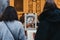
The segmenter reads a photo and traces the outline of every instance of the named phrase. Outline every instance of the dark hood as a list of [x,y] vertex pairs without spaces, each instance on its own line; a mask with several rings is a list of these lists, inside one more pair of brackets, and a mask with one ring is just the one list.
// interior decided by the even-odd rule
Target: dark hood
[[60,21],[60,9],[57,8],[54,2],[53,4],[46,2],[42,13],[38,16],[39,21],[45,20],[49,21],[54,22]]
[[46,2],[44,6],[43,11],[50,10],[57,8],[56,4],[54,3],[50,3]]
[[47,10],[45,11],[40,15],[38,19],[40,20],[38,21],[48,20],[46,21],[55,22],[60,22],[60,9],[55,8],[51,10]]
[[46,18],[47,21],[56,22],[60,22],[60,10],[55,9],[54,11],[48,12],[45,14]]

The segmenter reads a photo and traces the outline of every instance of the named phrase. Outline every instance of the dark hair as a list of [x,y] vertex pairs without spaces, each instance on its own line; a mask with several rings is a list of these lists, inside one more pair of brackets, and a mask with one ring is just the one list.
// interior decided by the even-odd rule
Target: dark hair
[[14,7],[10,6],[8,6],[5,10],[2,15],[2,20],[5,21],[9,21],[18,20],[17,12],[16,11]]
[[20,22],[24,23],[24,12],[20,18]]

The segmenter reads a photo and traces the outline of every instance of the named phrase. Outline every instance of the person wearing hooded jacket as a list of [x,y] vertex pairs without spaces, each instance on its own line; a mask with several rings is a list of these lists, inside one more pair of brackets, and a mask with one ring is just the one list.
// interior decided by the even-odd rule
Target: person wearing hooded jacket
[[[44,11],[42,12],[42,14],[39,15],[39,18],[38,17],[39,21],[41,22],[39,23],[37,31],[35,36],[35,40],[60,40],[60,9],[57,8],[57,6],[55,4],[51,4],[51,3],[46,2],[45,7],[44,7]],[[50,4],[50,6],[46,6]],[[46,5],[46,4],[48,4]]]

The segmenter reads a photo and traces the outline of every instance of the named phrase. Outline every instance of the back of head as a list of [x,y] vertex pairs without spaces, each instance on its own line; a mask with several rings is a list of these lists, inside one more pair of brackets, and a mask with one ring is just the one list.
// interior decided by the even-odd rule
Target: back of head
[[[55,9],[53,10],[48,10],[43,12],[39,17],[40,17],[39,20],[41,25],[45,25],[44,26],[44,27],[48,27],[47,26],[51,28],[52,27],[54,28],[52,29],[57,28],[56,30],[60,28],[60,9]],[[43,26],[40,26],[40,28],[41,27]]]
[[46,2],[43,10],[46,11],[46,10],[50,10],[51,9],[52,10],[58,7],[55,5],[57,4],[53,3]]
[[45,19],[52,22],[56,22],[60,21],[60,9],[55,9],[53,10],[49,10],[42,12],[42,14],[38,17],[40,17],[39,20],[41,21]]
[[45,15],[50,16],[50,18],[52,14],[53,16],[59,14],[60,14],[59,10],[60,11],[60,9],[58,9],[56,5],[53,0],[47,0],[47,2],[46,2],[43,10],[44,10],[41,15],[39,15],[38,19],[41,20],[39,19],[43,17],[40,16]]
[[19,20],[18,19],[17,13],[14,7],[10,6],[8,6],[5,10],[2,15],[2,20],[7,21]]

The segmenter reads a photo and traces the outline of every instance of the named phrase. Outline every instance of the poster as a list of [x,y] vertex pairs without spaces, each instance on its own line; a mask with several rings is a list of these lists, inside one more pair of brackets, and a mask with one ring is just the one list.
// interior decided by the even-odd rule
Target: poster
[[28,28],[28,30],[32,29],[36,29],[37,23],[37,14],[35,13],[26,13],[25,16],[25,29],[27,30]]

